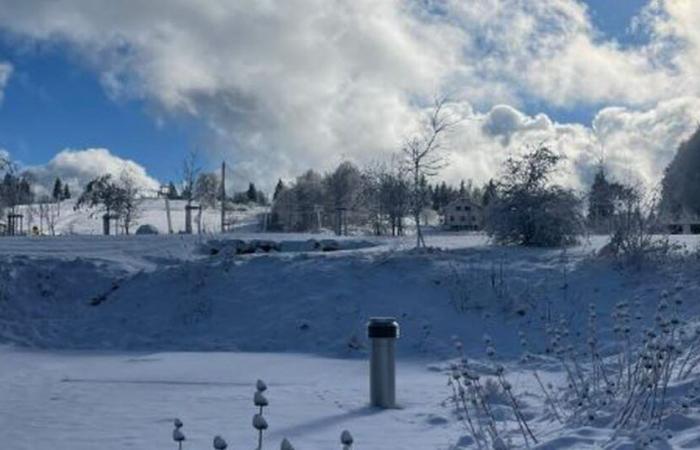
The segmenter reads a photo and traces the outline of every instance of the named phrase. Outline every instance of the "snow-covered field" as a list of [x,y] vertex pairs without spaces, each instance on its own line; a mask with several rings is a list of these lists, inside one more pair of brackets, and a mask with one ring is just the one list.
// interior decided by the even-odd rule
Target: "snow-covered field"
[[[63,200],[60,204],[51,204],[51,217],[55,217],[54,234],[63,235],[101,235],[103,231],[102,226],[101,212],[93,209],[82,208],[76,209],[76,199]],[[140,201],[139,206],[131,232],[135,232],[139,225],[152,225],[161,233],[168,233],[168,223],[164,199],[146,198]],[[231,229],[242,231],[259,231],[260,225],[259,215],[270,210],[266,207],[235,205],[232,210],[227,212],[227,220]],[[51,234],[50,227],[41,217],[39,204],[18,206],[18,212],[24,216],[24,229],[28,232],[35,226],[46,235]],[[171,220],[173,232],[178,233],[185,230],[185,200],[170,200],[169,205],[171,212]],[[205,207],[202,211],[201,223],[203,232],[215,232],[220,230],[220,210]],[[193,213],[193,226],[196,230],[196,213]]]
[[[254,447],[252,394],[256,378],[268,381],[270,437],[266,448],[277,448],[285,435],[300,449],[341,448],[337,437],[344,428],[353,432],[358,449],[414,448],[419,449],[477,448],[454,413],[447,381],[455,338],[464,343],[465,355],[479,367],[501,363],[542,448],[635,448],[625,433],[615,433],[609,420],[583,421],[571,414],[563,423],[553,420],[533,370],[547,383],[566,389],[564,368],[546,354],[548,324],[565,317],[575,343],[585,348],[590,304],[596,309],[603,358],[615,351],[612,314],[621,300],[633,302],[644,326],[654,322],[660,297],[682,298],[676,309],[690,328],[699,321],[700,263],[696,257],[672,259],[667,264],[635,271],[617,268],[609,261],[591,257],[606,241],[598,236],[566,251],[492,247],[482,235],[429,235],[430,252],[413,252],[411,239],[344,238],[335,252],[295,251],[233,255],[223,250],[228,239],[265,239],[286,243],[287,248],[303,250],[308,239],[320,240],[329,236],[238,233],[229,235],[109,237],[91,236],[32,237],[0,239],[0,364],[0,448],[65,450],[72,449],[174,448],[171,419],[176,416],[185,421],[186,449],[210,448],[213,434],[226,436],[233,448]],[[368,409],[365,324],[369,316],[396,316],[402,327],[399,343],[399,410],[379,411]],[[697,405],[656,425],[659,430],[671,430],[651,448],[700,448]],[[513,418],[504,422],[502,432],[514,449],[525,446]],[[696,375],[670,385],[669,402],[676,402],[692,388]],[[521,365],[521,337],[526,335],[532,352],[542,356]],[[491,337],[496,354],[494,363],[487,356],[484,334]],[[699,244],[696,237],[677,238],[691,251]],[[499,405],[496,413],[508,419],[508,407]]]

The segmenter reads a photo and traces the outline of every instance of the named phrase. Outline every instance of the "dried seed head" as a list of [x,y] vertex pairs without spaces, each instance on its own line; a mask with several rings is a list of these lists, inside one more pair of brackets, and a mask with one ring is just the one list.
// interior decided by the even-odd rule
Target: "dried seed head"
[[341,444],[346,445],[352,445],[354,441],[354,440],[351,434],[348,430],[344,430],[341,434],[340,438]]
[[213,442],[213,448],[216,450],[226,450],[228,446],[226,441],[220,436],[215,436]]
[[185,436],[178,427],[173,430],[172,436],[174,441],[177,442],[181,442],[186,440]]
[[263,380],[258,379],[256,383],[256,387],[257,391],[262,392],[266,391],[267,390],[267,386]]
[[254,402],[255,406],[262,407],[268,406],[268,401],[264,395],[261,391],[256,391],[254,395]]
[[256,430],[261,431],[268,429],[268,425],[265,418],[260,414],[255,414],[252,422],[253,426]]

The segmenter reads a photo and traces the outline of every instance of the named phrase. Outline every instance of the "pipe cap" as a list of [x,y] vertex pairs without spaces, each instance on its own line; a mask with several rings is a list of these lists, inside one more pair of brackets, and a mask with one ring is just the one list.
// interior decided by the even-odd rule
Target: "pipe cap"
[[369,320],[367,327],[368,329],[368,338],[399,338],[399,325],[395,318],[391,317],[374,317]]

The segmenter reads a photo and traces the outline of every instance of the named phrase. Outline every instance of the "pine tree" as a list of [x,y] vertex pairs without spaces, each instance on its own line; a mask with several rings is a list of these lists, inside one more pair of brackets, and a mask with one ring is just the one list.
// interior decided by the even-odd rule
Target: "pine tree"
[[258,198],[258,196],[256,188],[254,184],[255,183],[250,182],[246,194],[248,201],[249,202],[253,203],[257,202]]
[[167,196],[169,200],[175,200],[180,199],[180,196],[175,185],[172,181],[170,181],[168,187],[168,191]]
[[52,197],[54,201],[61,201],[63,198],[63,185],[60,178],[56,178],[52,194]]
[[599,224],[603,221],[609,219],[615,213],[614,194],[614,190],[612,185],[607,179],[604,169],[600,167],[594,178],[589,195],[588,220],[593,224]]
[[661,208],[663,212],[674,214],[689,213],[700,214],[700,169],[700,126],[691,137],[680,145],[671,163],[667,166],[662,183],[662,189]]
[[281,193],[283,191],[287,188],[286,187],[281,179],[279,179],[274,192],[273,197],[273,201],[277,200],[278,197]]
[[68,183],[64,184],[63,194],[62,198],[65,200],[70,199],[71,197],[71,193],[69,187]]

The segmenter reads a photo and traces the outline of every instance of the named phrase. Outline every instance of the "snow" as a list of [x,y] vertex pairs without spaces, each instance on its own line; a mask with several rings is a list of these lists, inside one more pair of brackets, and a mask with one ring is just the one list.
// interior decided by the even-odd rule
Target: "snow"
[[[95,210],[81,208],[76,210],[76,199],[69,199],[61,202],[56,209],[58,213],[55,225],[55,233],[59,235],[102,235],[102,214]],[[151,225],[163,234],[168,232],[166,209],[164,199],[146,198],[140,202],[135,224],[131,229],[134,233],[139,225]],[[260,225],[260,214],[267,212],[270,208],[257,206],[235,205],[227,214],[227,218],[231,223],[231,229],[242,231],[259,231]],[[170,200],[171,219],[174,233],[182,232],[185,228],[185,200]],[[202,231],[206,233],[220,231],[220,210],[211,208],[203,208],[202,213]],[[25,230],[31,230],[32,226],[40,227],[39,205],[25,206],[18,207],[18,212],[24,215]],[[43,227],[43,234],[50,234],[48,227],[44,222]],[[196,212],[193,216],[193,226],[196,230]]]
[[[614,431],[607,422],[558,424],[551,419],[532,372],[535,368],[546,383],[565,384],[565,375],[556,361],[543,357],[522,365],[519,331],[524,333],[536,353],[543,353],[546,341],[544,329],[548,315],[567,317],[574,333],[583,333],[591,302],[598,312],[603,355],[614,352],[610,316],[618,300],[638,300],[645,321],[653,321],[658,299],[667,290],[683,296],[682,315],[692,325],[698,323],[700,290],[698,258],[670,259],[667,265],[634,271],[617,268],[612,262],[591,257],[607,240],[597,235],[568,250],[492,247],[483,235],[446,233],[428,235],[429,250],[412,251],[413,238],[335,237],[326,235],[253,233],[243,230],[225,235],[187,235],[17,237],[0,239],[0,345],[0,425],[3,448],[41,450],[175,448],[172,438],[173,418],[182,418],[186,449],[211,448],[214,435],[225,437],[231,449],[255,445],[253,398],[258,378],[267,382],[266,448],[277,448],[286,436],[297,449],[341,448],[340,432],[350,429],[357,449],[403,448],[430,449],[474,448],[448,401],[447,375],[455,337],[464,343],[465,354],[477,364],[488,364],[487,344],[504,367],[542,448],[634,448],[634,436]],[[366,321],[373,316],[395,316],[402,327],[398,347],[398,409],[385,411],[368,408]],[[661,426],[673,435],[655,448],[697,448],[700,442],[698,411],[672,414]],[[274,241],[281,250],[240,255],[221,250],[234,241]],[[309,250],[308,240],[335,239],[340,250],[327,252]],[[697,376],[672,386],[674,400],[689,390]],[[698,236],[673,237],[692,251],[698,246]],[[517,449],[522,443],[515,427],[506,433]]]
[[340,434],[345,429],[351,430],[358,448],[371,450],[391,447],[393,442],[410,442],[417,448],[446,448],[459,439],[460,431],[439,406],[444,397],[444,379],[418,361],[403,361],[398,366],[401,409],[384,411],[370,409],[367,405],[367,363],[360,360],[335,359],[296,354],[216,353],[94,354],[55,352],[46,353],[3,349],[0,354],[4,369],[0,372],[0,426],[3,431],[3,448],[18,450],[76,450],[140,448],[176,448],[171,439],[173,417],[182,419],[186,449],[210,448],[214,435],[222,435],[233,448],[253,448],[257,438],[250,421],[257,410],[253,404],[256,378],[260,377],[267,382],[270,405],[264,412],[270,428],[265,434],[266,448],[276,448],[285,436],[298,448],[314,449],[340,448]]

